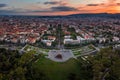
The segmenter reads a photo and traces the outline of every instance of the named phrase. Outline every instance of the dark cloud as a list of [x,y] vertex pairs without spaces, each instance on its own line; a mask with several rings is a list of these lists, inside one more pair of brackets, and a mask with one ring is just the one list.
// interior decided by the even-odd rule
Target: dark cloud
[[120,6],[120,3],[117,3],[118,6]]
[[79,10],[73,7],[65,6],[58,6],[56,7],[51,7],[50,9],[53,11],[77,11]]
[[44,2],[44,4],[50,4],[53,5],[58,4],[60,3],[56,1],[53,1],[49,2]]
[[14,15],[15,14],[16,15],[21,14],[34,13],[40,13],[38,12],[42,13],[46,12],[47,13],[52,12],[56,12],[69,11],[80,11],[78,9],[73,7],[67,6],[58,6],[54,7],[51,7],[47,9],[39,10],[31,10],[19,9],[20,8],[8,10],[0,10],[0,15]]
[[87,4],[87,6],[99,6],[99,4]]
[[31,12],[35,13],[44,12],[54,12],[50,10],[34,10],[32,11],[26,11],[28,12],[32,13]]
[[8,6],[5,4],[0,4],[0,8]]
[[53,7],[43,10],[39,10],[27,11],[28,12],[36,12],[34,13],[38,12],[36,13],[43,12],[54,12],[67,11],[80,11],[78,9],[73,7],[67,6],[55,6],[57,7]]
[[5,10],[0,10],[0,15],[2,15],[11,14],[9,15],[16,14],[14,15],[25,13],[32,12],[30,10],[26,10],[21,8],[18,8],[14,9],[7,10],[3,9]]

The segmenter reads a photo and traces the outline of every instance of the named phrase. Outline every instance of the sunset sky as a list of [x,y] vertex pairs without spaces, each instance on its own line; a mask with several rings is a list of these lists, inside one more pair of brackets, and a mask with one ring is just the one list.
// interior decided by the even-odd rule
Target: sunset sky
[[0,0],[0,15],[67,15],[71,14],[86,13],[120,13],[120,0]]

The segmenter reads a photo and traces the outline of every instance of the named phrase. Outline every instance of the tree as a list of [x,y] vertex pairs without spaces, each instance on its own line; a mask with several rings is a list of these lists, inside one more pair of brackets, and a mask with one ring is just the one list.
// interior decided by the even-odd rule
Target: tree
[[100,80],[104,79],[109,80],[110,79],[115,80],[119,80],[120,79],[119,75],[120,77],[120,70],[119,72],[120,68],[120,63],[119,65],[120,59],[118,58],[120,58],[119,54],[115,51],[111,48],[113,47],[109,47],[109,48],[100,49],[102,50],[96,55],[94,57],[88,58],[91,63],[92,63],[93,72],[94,76],[93,74],[93,80]]
[[76,74],[72,73],[70,73],[68,77],[68,80],[75,80],[76,78]]

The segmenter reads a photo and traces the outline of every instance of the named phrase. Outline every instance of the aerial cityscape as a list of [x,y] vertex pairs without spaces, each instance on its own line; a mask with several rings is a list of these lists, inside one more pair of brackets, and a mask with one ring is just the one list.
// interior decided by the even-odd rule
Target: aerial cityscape
[[0,1],[0,80],[120,80],[120,0],[62,0],[13,0],[12,3],[8,0]]

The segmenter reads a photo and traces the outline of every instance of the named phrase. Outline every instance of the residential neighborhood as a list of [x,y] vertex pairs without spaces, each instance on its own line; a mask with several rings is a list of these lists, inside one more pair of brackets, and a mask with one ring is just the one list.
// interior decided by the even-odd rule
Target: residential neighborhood
[[[43,47],[46,46],[54,48],[57,48],[57,45],[62,44],[60,45],[65,45],[65,46],[69,44],[70,45],[86,45],[91,43],[95,44],[114,45],[118,43],[120,43],[120,29],[119,25],[120,21],[119,19],[115,19],[97,18],[81,18],[83,19],[77,18],[56,18],[52,19],[50,18],[26,17],[7,17],[1,16],[0,19],[0,42],[3,42],[13,44],[22,44],[20,45],[31,44],[37,46],[38,46],[39,43],[44,45],[43,46]],[[41,47],[40,45],[39,47]]]

